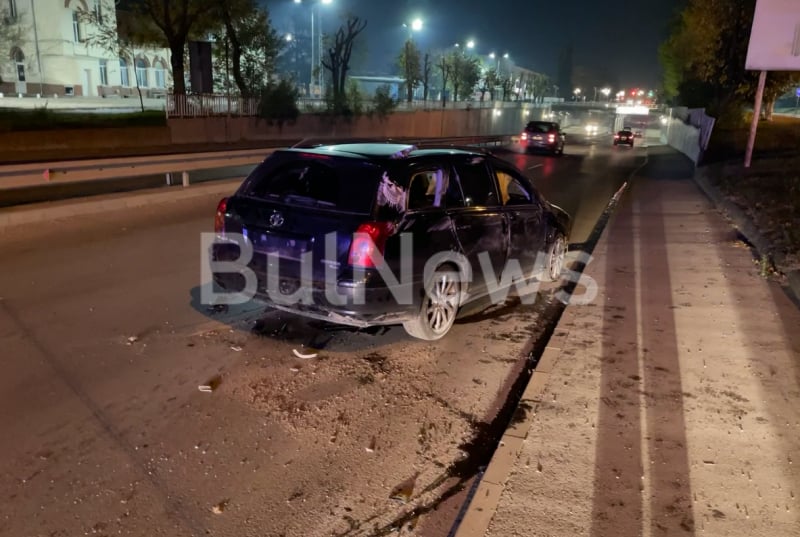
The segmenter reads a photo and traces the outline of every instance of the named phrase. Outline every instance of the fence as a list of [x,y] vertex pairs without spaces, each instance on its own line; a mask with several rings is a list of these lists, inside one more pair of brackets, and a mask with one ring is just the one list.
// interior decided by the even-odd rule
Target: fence
[[[193,95],[170,95],[166,99],[166,114],[168,118],[191,118],[220,116],[251,117],[258,115],[259,102],[257,98],[243,98],[209,94]],[[533,103],[522,101],[491,101],[487,99],[483,101],[446,101],[445,109],[509,108],[518,107],[522,104],[529,108],[548,108],[551,103]],[[443,108],[441,101],[429,99],[425,101],[417,100],[410,102],[404,101],[398,101],[394,111],[434,110]],[[302,98],[296,102],[301,112],[320,112],[325,110],[327,105],[326,100]],[[375,109],[375,103],[369,99],[365,99],[362,104],[364,110]]]
[[691,109],[680,107],[669,110],[666,126],[662,131],[662,142],[667,143],[690,158],[696,165],[702,160],[702,156],[708,146],[716,120],[705,113],[705,109]]

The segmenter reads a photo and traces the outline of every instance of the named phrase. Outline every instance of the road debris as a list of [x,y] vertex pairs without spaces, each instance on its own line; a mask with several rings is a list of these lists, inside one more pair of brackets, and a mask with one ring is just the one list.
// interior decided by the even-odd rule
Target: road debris
[[216,390],[220,385],[222,380],[221,375],[215,375],[204,384],[199,386],[198,387],[199,391],[203,392],[210,393]]
[[376,447],[376,437],[372,436],[369,446],[365,448],[368,453],[372,453],[375,451]]
[[223,513],[227,506],[230,501],[229,499],[226,499],[221,501],[215,505],[211,508],[212,513],[216,514],[218,515]]
[[242,351],[242,347],[235,345],[234,345],[230,347],[230,349],[236,352],[238,352]]
[[139,340],[138,336],[131,336],[127,338],[127,342],[126,344],[130,346],[131,345],[132,345]]
[[304,359],[312,359],[317,357],[318,353],[316,352],[306,353],[302,353],[296,349],[293,349],[293,353],[297,358]]
[[399,501],[403,503],[407,503],[411,499],[419,473],[415,473],[414,475],[396,486],[392,490],[390,494],[390,499]]

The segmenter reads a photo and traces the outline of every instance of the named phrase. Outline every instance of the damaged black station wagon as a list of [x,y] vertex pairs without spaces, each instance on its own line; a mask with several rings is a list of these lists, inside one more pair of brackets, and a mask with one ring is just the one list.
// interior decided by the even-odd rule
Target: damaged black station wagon
[[382,142],[312,144],[275,151],[252,172],[233,195],[219,202],[215,223],[216,238],[210,250],[212,265],[227,264],[225,271],[213,270],[215,287],[225,293],[242,293],[255,282],[250,296],[274,308],[312,318],[358,327],[401,324],[410,335],[425,340],[438,340],[450,330],[461,307],[477,304],[514,284],[503,273],[524,275],[525,281],[556,281],[562,273],[571,220],[563,210],[545,201],[518,169],[497,157],[477,149],[445,147],[418,148],[412,145]]

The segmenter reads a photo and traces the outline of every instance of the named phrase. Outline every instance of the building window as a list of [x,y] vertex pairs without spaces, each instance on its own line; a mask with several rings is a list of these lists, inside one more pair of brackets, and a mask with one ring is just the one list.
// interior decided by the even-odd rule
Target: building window
[[20,48],[16,47],[12,51],[11,57],[15,64],[17,73],[17,81],[22,82],[26,82],[25,69],[25,58],[24,54]]
[[80,23],[79,15],[77,11],[72,11],[72,18],[73,34],[74,42],[81,42],[82,40],[81,30]]
[[135,58],[135,69],[137,82],[138,86],[143,87],[148,87],[148,79],[147,72],[148,68],[146,60],[142,58]]
[[102,86],[108,86],[108,79],[107,60],[103,59],[99,60],[100,82]]
[[164,64],[160,59],[154,64],[155,86],[158,88],[166,88],[166,72]]
[[122,57],[119,58],[120,71],[121,85],[124,87],[130,87],[129,73],[127,61]]
[[103,24],[103,16],[101,0],[94,0],[93,9],[94,17],[98,24]]
[[16,0],[8,0],[9,6],[9,11],[8,15],[12,20],[17,18],[18,14],[16,2]]

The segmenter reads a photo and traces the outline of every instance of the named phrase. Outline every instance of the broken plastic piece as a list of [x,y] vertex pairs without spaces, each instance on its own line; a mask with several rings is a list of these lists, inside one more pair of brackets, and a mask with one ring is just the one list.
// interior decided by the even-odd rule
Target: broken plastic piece
[[293,354],[297,357],[303,359],[312,359],[316,357],[317,357],[318,353],[314,352],[305,354],[300,352],[296,349],[293,349]]

